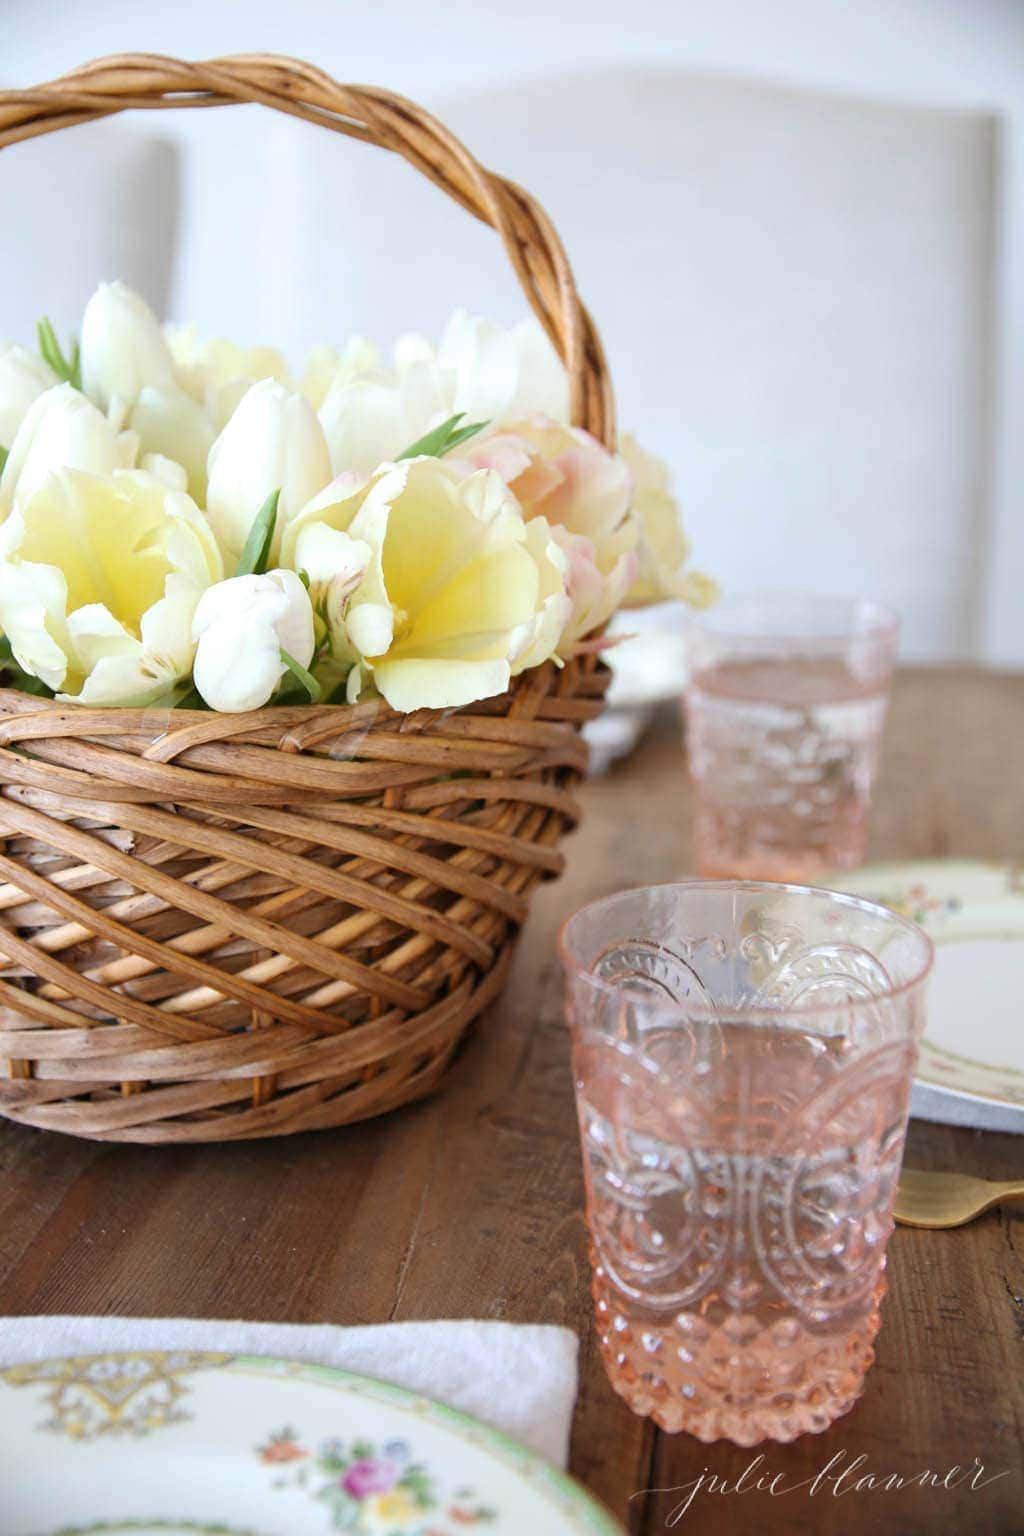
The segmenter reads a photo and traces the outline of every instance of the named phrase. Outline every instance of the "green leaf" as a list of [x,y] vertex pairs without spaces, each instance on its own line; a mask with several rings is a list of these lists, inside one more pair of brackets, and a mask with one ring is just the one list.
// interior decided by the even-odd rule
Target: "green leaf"
[[421,456],[442,457],[453,448],[477,434],[487,426],[487,422],[471,423],[460,427],[466,413],[460,412],[453,415],[412,444],[396,457],[398,461]]
[[64,381],[72,384],[74,388],[81,390],[80,348],[76,339],[72,344],[70,358],[65,357],[49,317],[44,317],[37,322],[37,334],[39,349],[44,360],[55,374]]
[[265,573],[272,543],[280,494],[280,489],[275,489],[267,498],[254,519],[235,572],[237,576]]
[[282,662],[305,689],[311,702],[317,703],[321,696],[321,688],[319,683],[304,667],[281,646],[280,657]]
[[9,449],[0,446],[0,473],[1,475],[6,464],[9,455]]
[[490,424],[486,421],[470,423],[451,434],[442,453],[446,454],[485,429]]

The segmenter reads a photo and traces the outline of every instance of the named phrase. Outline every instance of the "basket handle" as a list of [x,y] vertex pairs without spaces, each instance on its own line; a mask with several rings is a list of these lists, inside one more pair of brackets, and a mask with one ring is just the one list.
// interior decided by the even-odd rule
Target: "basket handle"
[[614,400],[600,337],[580,297],[561,240],[542,207],[520,186],[484,168],[442,124],[418,105],[381,88],[342,84],[308,63],[276,55],[239,55],[201,63],[147,54],[121,54],[93,61],[53,81],[31,89],[0,91],[0,147],[127,110],[259,104],[397,153],[475,217],[497,230],[527,299],[566,366],[570,380],[571,419],[611,448],[615,442]]

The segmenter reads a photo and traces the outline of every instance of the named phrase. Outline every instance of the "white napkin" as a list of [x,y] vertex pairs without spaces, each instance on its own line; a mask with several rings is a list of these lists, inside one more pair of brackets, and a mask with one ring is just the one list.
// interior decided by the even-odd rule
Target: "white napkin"
[[53,1358],[116,1351],[201,1350],[269,1356],[331,1366],[384,1380],[444,1403],[505,1432],[563,1469],[567,1465],[571,1423],[577,1388],[578,1339],[569,1329],[548,1325],[523,1325],[492,1321],[441,1321],[346,1327],[181,1319],[164,1320],[117,1317],[31,1316],[0,1319],[0,1368]]

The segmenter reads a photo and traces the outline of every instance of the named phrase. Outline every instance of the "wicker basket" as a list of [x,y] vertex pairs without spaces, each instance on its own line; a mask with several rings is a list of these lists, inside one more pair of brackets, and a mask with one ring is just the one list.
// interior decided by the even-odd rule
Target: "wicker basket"
[[[579,726],[599,713],[607,672],[590,659],[526,672],[506,695],[462,710],[398,715],[384,706],[270,708],[243,715],[68,708],[6,689],[0,697],[0,1114],[27,1124],[109,1141],[192,1142],[279,1135],[365,1119],[425,1095],[438,1084],[468,1024],[499,994],[533,885],[562,868],[556,845],[577,814],[569,791],[586,766]],[[126,110],[258,103],[396,152],[500,236],[525,293],[570,371],[573,420],[609,445],[614,435],[612,400],[601,347],[551,222],[527,192],[484,169],[444,127],[416,106],[381,89],[341,85],[308,64],[260,55],[199,63],[128,54],[99,61],[34,90],[0,92],[0,146]]]

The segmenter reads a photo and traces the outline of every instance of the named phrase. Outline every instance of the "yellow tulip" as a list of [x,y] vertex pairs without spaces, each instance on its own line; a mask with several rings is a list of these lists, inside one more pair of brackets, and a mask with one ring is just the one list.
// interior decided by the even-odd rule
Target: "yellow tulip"
[[[425,457],[381,467],[366,480],[343,476],[306,506],[284,531],[281,560],[289,568],[301,564],[298,552],[310,529],[321,523],[368,547],[369,557],[359,582],[343,607],[344,635],[331,638],[335,653],[347,645],[359,659],[350,679],[350,697],[365,678],[398,710],[455,707],[503,692],[523,655],[535,666],[552,654],[557,638],[554,617],[560,592],[559,556],[547,553],[550,540],[529,536],[519,506],[498,475],[485,471],[467,474],[441,460]],[[352,559],[351,543],[339,549],[339,559]]]
[[301,377],[300,390],[315,410],[319,411],[333,386],[341,386],[363,374],[374,372],[380,368],[379,352],[373,344],[359,335],[352,335],[340,351],[328,345],[316,346],[309,355]]
[[261,345],[245,348],[225,338],[201,339],[195,324],[164,327],[164,337],[173,360],[175,375],[179,385],[203,407],[214,432],[221,431],[252,384],[271,378],[291,388],[287,360],[277,348]]
[[193,660],[192,617],[202,592],[223,575],[220,553],[205,519],[187,495],[140,471],[121,471],[100,477],[70,469],[51,474],[29,501],[17,506],[0,529],[0,620],[19,666],[59,692],[59,699],[94,705],[143,705],[155,701],[191,672]]
[[640,523],[637,578],[624,599],[626,607],[638,607],[668,599],[677,599],[699,609],[715,602],[718,592],[716,583],[706,575],[686,569],[692,547],[683,532],[678,505],[671,491],[668,467],[663,461],[648,452],[630,434],[622,434],[618,449],[630,469],[634,480],[633,509]]

